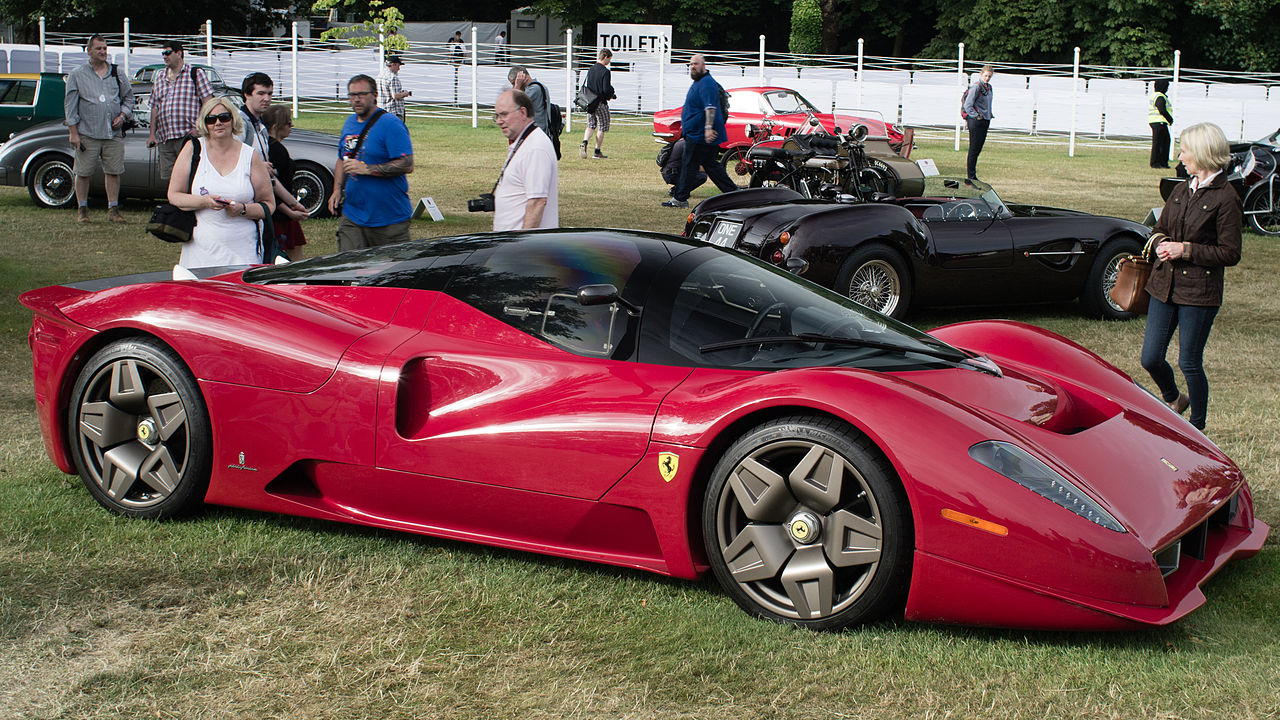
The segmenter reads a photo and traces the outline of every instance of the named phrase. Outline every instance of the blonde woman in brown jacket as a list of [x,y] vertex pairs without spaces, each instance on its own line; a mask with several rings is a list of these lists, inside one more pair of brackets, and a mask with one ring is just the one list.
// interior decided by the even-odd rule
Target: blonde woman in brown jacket
[[[1203,365],[1203,352],[1215,317],[1223,299],[1224,268],[1238,264],[1241,256],[1242,211],[1240,197],[1227,181],[1227,169],[1230,159],[1229,145],[1221,129],[1212,123],[1201,123],[1187,128],[1181,133],[1179,158],[1191,177],[1173,190],[1153,230],[1166,236],[1155,246],[1156,262],[1146,288],[1151,297],[1141,357],[1141,362],[1172,409],[1180,414],[1190,408],[1190,424],[1201,430],[1205,429],[1209,388]],[[1175,329],[1179,334],[1179,366],[1186,381],[1187,393],[1180,392],[1166,354]]]

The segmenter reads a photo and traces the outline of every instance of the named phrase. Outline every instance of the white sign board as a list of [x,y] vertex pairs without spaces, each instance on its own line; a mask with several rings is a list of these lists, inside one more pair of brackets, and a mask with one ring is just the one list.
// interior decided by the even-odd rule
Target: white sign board
[[597,50],[608,49],[613,52],[613,60],[631,62],[656,60],[669,54],[671,46],[671,25],[621,24],[598,23],[597,28]]
[[432,197],[422,197],[416,207],[412,218],[419,218],[426,214],[430,216],[432,220],[438,222],[444,219],[442,214]]
[[930,158],[925,158],[915,161],[924,176],[937,176],[940,174],[938,169],[934,160]]

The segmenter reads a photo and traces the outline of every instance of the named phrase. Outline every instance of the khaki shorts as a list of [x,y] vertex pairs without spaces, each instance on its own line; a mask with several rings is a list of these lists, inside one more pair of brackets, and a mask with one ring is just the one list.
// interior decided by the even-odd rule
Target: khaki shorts
[[80,144],[75,153],[74,170],[75,174],[80,177],[92,177],[100,168],[105,175],[121,175],[124,168],[124,138],[115,138],[107,140],[98,140],[81,135]]
[[360,227],[344,216],[339,219],[337,231],[338,247],[339,251],[379,246],[394,243],[410,241],[409,224],[409,220],[382,227]]

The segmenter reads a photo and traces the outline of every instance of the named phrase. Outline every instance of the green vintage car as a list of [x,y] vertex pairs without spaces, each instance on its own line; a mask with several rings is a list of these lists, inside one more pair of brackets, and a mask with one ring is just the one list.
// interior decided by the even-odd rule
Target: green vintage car
[[63,102],[65,94],[65,77],[57,73],[0,73],[0,143],[7,141],[13,134],[47,121],[64,118]]

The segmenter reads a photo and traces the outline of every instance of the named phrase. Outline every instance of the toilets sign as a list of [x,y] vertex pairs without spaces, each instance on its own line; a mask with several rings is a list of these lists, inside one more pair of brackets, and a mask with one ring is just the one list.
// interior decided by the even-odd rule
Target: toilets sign
[[671,44],[671,25],[617,24],[600,23],[597,27],[597,49],[610,49],[613,53],[613,59],[627,62],[650,61],[669,55]]

